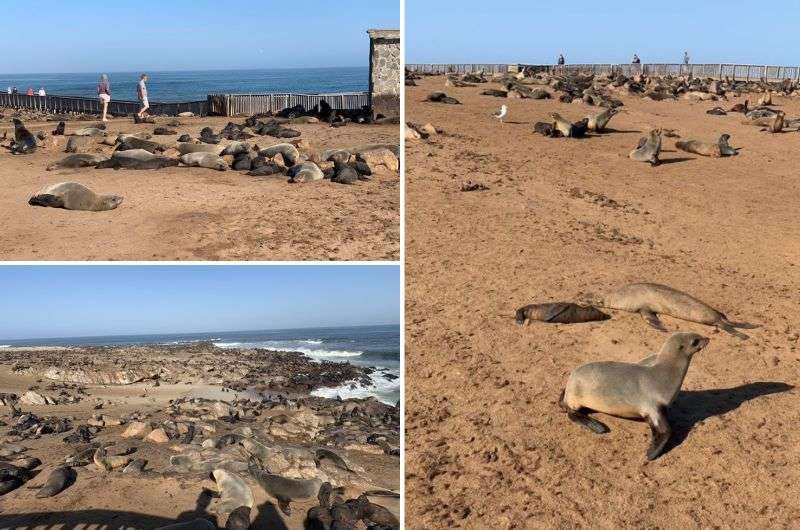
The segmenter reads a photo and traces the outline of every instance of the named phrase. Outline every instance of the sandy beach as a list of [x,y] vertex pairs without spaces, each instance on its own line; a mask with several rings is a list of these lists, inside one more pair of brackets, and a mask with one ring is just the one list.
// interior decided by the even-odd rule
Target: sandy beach
[[[399,260],[399,171],[376,171],[371,181],[345,186],[326,181],[289,186],[285,178],[248,176],[245,172],[179,167],[141,171],[86,168],[45,171],[47,166],[65,157],[66,137],[48,137],[33,155],[13,156],[5,149],[0,150],[0,185],[4,190],[0,199],[0,220],[5,228],[0,247],[0,260],[166,260],[170,261],[201,260]],[[398,125],[350,125],[338,128],[321,123],[291,125],[311,149],[335,149],[374,143],[398,144]],[[124,204],[111,212],[88,212],[32,207],[27,202],[30,196],[47,185],[66,181],[77,181],[99,193],[111,193],[124,196]],[[202,127],[210,126],[217,132],[230,121],[241,124],[244,118],[197,118],[181,118],[178,135],[187,133],[197,138]],[[113,118],[107,126],[111,139],[118,133],[153,133],[154,124],[134,124],[131,118]],[[0,136],[7,131],[13,139],[12,109],[0,109]],[[54,130],[56,122],[24,121],[31,133]],[[276,138],[257,136],[250,141],[264,148],[284,141]],[[66,134],[95,122],[68,121]],[[154,136],[153,140],[173,147],[178,136]],[[94,145],[87,152],[110,155],[114,147]],[[158,125],[164,125],[173,118],[157,118]]]
[[[611,121],[612,132],[583,139],[545,138],[531,129],[555,110],[574,122],[599,109],[582,103],[486,97],[478,93],[497,84],[445,88],[445,77],[427,77],[406,89],[406,121],[434,125],[443,133],[407,142],[406,397],[406,520],[408,529],[469,528],[796,528],[800,519],[800,435],[796,429],[800,359],[798,296],[800,292],[800,226],[796,220],[800,194],[795,165],[800,133],[771,134],[741,123],[743,114],[707,115],[705,110],[744,102],[744,96],[720,102],[654,101],[622,95],[625,111]],[[667,317],[662,319],[668,331],[695,331],[711,338],[710,345],[696,356],[670,413],[674,433],[664,455],[650,463],[644,458],[650,435],[648,424],[599,415],[612,431],[599,437],[569,421],[556,402],[571,369],[595,360],[636,361],[659,349],[668,336],[648,326],[639,315],[612,310],[608,322],[515,325],[514,310],[531,302],[574,301],[580,292],[602,292],[632,282],[659,282],[690,293],[737,320],[759,324],[745,341],[712,328]],[[660,167],[632,161],[626,157],[650,127],[675,128],[682,138],[713,142],[725,132],[740,155],[716,160],[675,150],[675,138],[665,138]],[[800,100],[774,97],[775,105],[789,117],[800,115]],[[459,99],[461,106],[422,102],[434,90]],[[487,191],[461,192],[461,183],[468,180],[485,184]],[[491,117],[504,102],[510,110],[505,124]]]
[[[255,350],[219,349],[207,342],[182,346],[145,346],[24,350],[0,349],[0,398],[3,402],[0,451],[10,463],[32,456],[42,461],[25,483],[0,498],[0,528],[50,528],[61,525],[111,525],[115,528],[148,529],[197,518],[207,519],[224,529],[227,517],[208,477],[211,469],[227,469],[244,478],[256,501],[251,512],[252,528],[302,529],[307,510],[319,504],[315,498],[292,501],[290,516],[279,509],[277,502],[249,474],[242,448],[259,449],[263,465],[283,477],[328,480],[349,500],[367,491],[399,491],[399,410],[372,399],[339,401],[308,396],[312,389],[352,381],[357,385],[367,380],[370,370],[344,364],[311,362],[301,354]],[[53,498],[35,498],[38,490],[55,466],[69,462],[78,475],[74,484]],[[99,446],[130,460],[147,460],[143,471],[102,470],[90,457]],[[369,495],[369,500],[399,514],[399,498]],[[335,452],[347,465],[347,470],[319,457],[321,448]],[[53,404],[35,404],[40,397]],[[137,435],[126,436],[138,428],[144,429]]]

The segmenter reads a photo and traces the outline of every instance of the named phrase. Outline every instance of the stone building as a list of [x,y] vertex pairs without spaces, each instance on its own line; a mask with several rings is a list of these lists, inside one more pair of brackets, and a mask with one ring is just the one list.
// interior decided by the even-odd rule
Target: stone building
[[370,38],[370,77],[369,88],[373,118],[379,115],[386,117],[400,117],[401,76],[400,45],[400,30],[392,30],[372,29],[367,32]]

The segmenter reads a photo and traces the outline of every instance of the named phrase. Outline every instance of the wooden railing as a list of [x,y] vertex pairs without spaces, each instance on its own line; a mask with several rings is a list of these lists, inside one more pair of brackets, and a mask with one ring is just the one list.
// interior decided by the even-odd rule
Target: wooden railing
[[369,93],[305,94],[215,94],[209,95],[209,112],[213,114],[231,116],[242,114],[254,114],[270,112],[276,112],[299,105],[308,110],[312,109],[324,100],[334,109],[341,110],[360,110],[370,108],[370,98]]

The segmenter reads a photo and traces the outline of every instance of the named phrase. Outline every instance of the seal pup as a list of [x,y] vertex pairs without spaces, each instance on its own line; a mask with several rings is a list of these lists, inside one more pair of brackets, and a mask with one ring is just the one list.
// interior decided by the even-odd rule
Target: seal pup
[[221,469],[214,469],[211,474],[217,485],[220,497],[220,501],[217,507],[217,511],[221,513],[230,513],[240,507],[244,506],[251,508],[254,506],[255,502],[251,489],[242,478],[234,473]]
[[98,164],[107,161],[108,157],[96,154],[72,154],[46,168],[47,171],[51,171],[57,169],[72,169],[86,167],[94,167]]
[[26,154],[34,152],[37,146],[36,139],[24,125],[22,121],[16,118],[11,121],[14,123],[14,141],[11,146],[11,150],[12,154]]
[[36,495],[36,498],[43,498],[52,497],[58,494],[73,484],[77,477],[75,470],[68,466],[60,466],[53,470],[42,487]]
[[426,97],[425,101],[432,102],[436,102],[448,104],[455,104],[457,105],[461,103],[456,99],[448,96],[442,92],[435,92],[430,94]]
[[321,180],[324,178],[324,174],[316,164],[312,162],[303,162],[303,163],[295,165],[289,168],[288,172],[290,176],[289,183],[300,183]]
[[728,112],[736,112],[745,113],[745,115],[748,111],[748,107],[749,101],[746,99],[742,105],[742,103],[736,104],[731,107]]
[[123,201],[123,197],[116,195],[97,195],[84,185],[74,182],[63,182],[43,188],[28,200],[29,205],[59,208],[70,210],[99,211],[105,211],[117,208]]
[[706,111],[706,114],[713,115],[718,115],[722,116],[727,115],[726,111],[720,107],[715,107]]
[[771,123],[767,126],[767,131],[771,133],[779,133],[783,130],[785,113],[782,111],[778,111],[775,116]]
[[587,415],[585,411],[594,411],[625,418],[638,418],[647,421],[651,429],[651,442],[646,454],[648,461],[659,457],[670,437],[671,431],[667,411],[679,392],[694,354],[703,349],[709,342],[709,338],[693,333],[676,333],[669,337],[650,364],[630,363],[607,361],[585,364],[573,370],[559,399],[559,405],[567,414],[570,420],[586,427],[597,434],[610,432],[605,424]]
[[177,149],[181,155],[198,152],[211,153],[216,155],[220,155],[225,146],[203,143],[198,144],[188,143],[177,143]]
[[55,130],[53,130],[52,135],[55,136],[59,136],[59,135],[63,136],[65,131],[65,123],[66,122],[63,121],[59,122]]
[[599,296],[589,293],[583,295],[581,300],[598,307],[621,310],[640,314],[651,326],[660,331],[666,331],[657,314],[665,314],[679,319],[716,327],[739,338],[745,339],[749,337],[734,328],[752,329],[757,326],[746,323],[732,322],[722,313],[703,302],[686,293],[664,285],[652,283],[633,283],[620,288],[604,296]]
[[693,140],[687,140],[685,141],[678,141],[674,144],[676,148],[685,152],[716,158],[718,158],[722,156],[719,143],[709,143]]
[[504,104],[502,104],[500,110],[492,114],[493,117],[497,119],[502,123],[503,123],[503,119],[504,119],[508,112],[508,107]]
[[163,153],[167,148],[165,145],[155,142],[143,139],[131,135],[127,135],[119,141],[117,148],[116,146],[116,151],[123,151],[137,149],[142,149],[154,154],[159,153]]
[[555,129],[553,123],[540,122],[536,122],[533,128],[534,132],[542,135],[548,137],[554,137],[557,131]]
[[228,164],[223,158],[213,153],[195,152],[197,153],[191,153],[181,156],[179,160],[183,164],[190,167],[201,167],[220,171],[224,171],[228,169]]
[[595,114],[591,114],[587,116],[588,122],[588,130],[596,132],[602,132],[613,117],[617,114],[622,111],[612,107]]
[[653,166],[660,164],[659,156],[661,145],[661,129],[655,129],[650,131],[650,132],[643,144],[640,142],[639,147],[628,154],[629,158],[637,161],[648,162]]
[[251,455],[248,461],[248,469],[251,475],[258,483],[264,491],[275,498],[278,502],[279,507],[287,517],[291,515],[290,501],[297,499],[306,499],[316,497],[322,484],[321,480],[317,478],[311,479],[298,479],[286,478],[279,475],[275,475],[263,470],[255,457]]
[[230,513],[226,522],[225,530],[248,530],[251,526],[250,514],[252,508],[247,506],[240,506]]
[[564,302],[558,302],[554,303],[532,304],[521,307],[517,310],[515,316],[515,320],[517,324],[522,325],[533,320],[554,323],[577,323],[595,321],[600,321],[610,319],[610,315],[606,314],[592,306],[582,306],[577,304]]
[[553,112],[548,115],[554,120],[554,127],[560,132],[562,136],[567,137],[572,137],[572,123],[565,119],[558,113]]
[[721,155],[724,156],[733,156],[738,154],[737,148],[732,148],[727,141],[731,138],[729,134],[724,134],[720,136],[718,143]]
[[767,90],[766,94],[761,97],[758,101],[758,105],[761,106],[766,106],[773,105],[772,98],[772,92]]
[[107,133],[105,130],[95,127],[83,127],[73,132],[73,136],[78,136],[105,137]]
[[278,154],[282,155],[285,164],[290,167],[296,165],[300,156],[298,149],[292,144],[288,143],[281,143],[263,149],[259,151],[259,155],[269,158],[273,158]]

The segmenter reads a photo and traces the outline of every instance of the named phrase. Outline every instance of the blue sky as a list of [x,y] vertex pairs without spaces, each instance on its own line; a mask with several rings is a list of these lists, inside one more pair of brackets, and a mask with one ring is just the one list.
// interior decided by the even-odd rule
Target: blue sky
[[406,0],[406,60],[410,63],[551,63],[563,52],[568,63],[629,63],[633,53],[638,53],[643,62],[681,62],[683,50],[688,50],[693,62],[789,65],[800,65],[800,41],[797,37],[797,23],[800,18],[800,3],[795,0],[774,0],[768,3],[711,0],[705,1],[671,0],[667,2],[612,0],[598,2],[546,0],[511,0],[496,2],[469,0]]
[[398,266],[13,266],[2,266],[0,270],[0,340],[36,338],[252,330],[400,323],[400,275]]
[[2,12],[4,53],[0,71],[11,74],[26,73],[79,73],[101,71],[147,71],[342,66],[368,66],[369,40],[365,30],[375,28],[399,28],[399,0],[239,0],[224,2],[209,0],[140,0],[128,1],[102,0],[35,0],[31,1],[4,1]]

